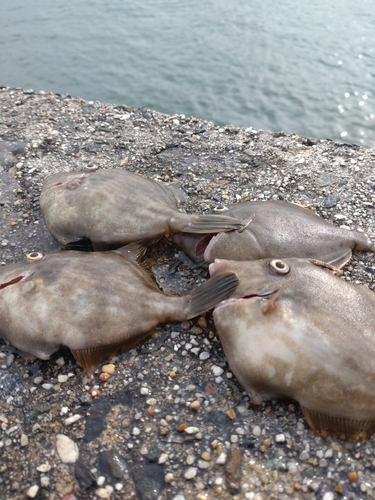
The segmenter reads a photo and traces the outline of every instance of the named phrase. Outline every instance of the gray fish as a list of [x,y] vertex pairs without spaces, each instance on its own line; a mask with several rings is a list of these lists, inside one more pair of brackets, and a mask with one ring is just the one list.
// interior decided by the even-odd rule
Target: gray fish
[[331,267],[319,262],[293,258],[287,259],[266,259],[248,262],[237,262],[217,259],[210,267],[211,277],[218,277],[223,273],[237,273],[241,283],[231,297],[217,305],[212,315],[226,356],[231,369],[254,403],[281,397],[289,397],[298,400],[307,421],[314,431],[325,436],[329,433],[337,437],[349,439],[365,438],[375,431],[375,294],[367,288],[350,284],[323,267]]
[[365,251],[375,251],[375,245],[368,236],[362,233],[339,228],[319,217],[309,210],[299,205],[282,201],[250,201],[232,205],[225,213],[231,216],[248,223],[245,229],[231,232],[227,234],[209,235],[179,234],[174,237],[174,241],[194,260],[198,262],[204,260],[212,262],[217,258],[240,261],[249,260],[256,260],[268,257],[294,257],[320,260],[340,268],[351,259],[352,250]]
[[57,241],[63,245],[82,239],[90,239],[95,250],[109,250],[140,240],[155,240],[162,236],[184,231],[192,233],[206,233],[228,231],[243,227],[243,223],[227,216],[219,215],[192,215],[178,212],[178,199],[180,194],[176,185],[173,186],[122,170],[108,169],[95,172],[63,172],[51,175],[45,179],[40,198],[40,207],[47,228]]
[[19,349],[41,359],[47,359],[62,346],[67,346],[88,375],[98,363],[118,352],[130,349],[149,334],[159,323],[184,320],[197,316],[210,309],[219,301],[230,294],[239,283],[235,274],[225,274],[217,279],[209,280],[185,296],[175,297],[164,295],[149,275],[132,260],[141,250],[133,244],[114,251],[99,253],[89,253],[61,250],[46,255],[36,252],[29,254],[27,259],[16,264],[0,268],[0,336]]

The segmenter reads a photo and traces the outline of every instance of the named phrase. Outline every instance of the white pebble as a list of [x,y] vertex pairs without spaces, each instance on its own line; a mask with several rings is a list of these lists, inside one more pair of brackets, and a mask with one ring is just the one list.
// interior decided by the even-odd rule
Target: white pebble
[[40,481],[42,487],[48,487],[50,484],[50,478],[47,476],[41,476]]
[[37,471],[42,472],[46,472],[50,471],[51,467],[51,465],[47,464],[43,464],[37,467]]
[[218,366],[214,365],[211,369],[212,369],[214,376],[217,377],[222,375],[224,371],[224,369]]
[[59,383],[63,383],[67,381],[68,380],[68,376],[66,375],[58,375],[58,381]]
[[193,426],[185,428],[185,432],[188,434],[194,434],[199,432],[199,428],[195,427],[191,427]]
[[64,425],[67,426],[68,426],[78,421],[82,416],[78,414],[76,414],[64,420]]
[[37,485],[33,485],[27,490],[26,495],[30,498],[35,498],[39,490],[39,486]]
[[332,492],[326,492],[323,496],[323,500],[333,500],[334,498],[334,493]]
[[168,458],[168,454],[164,453],[162,453],[159,458],[158,461],[159,464],[163,464],[166,463],[169,457]]
[[172,483],[173,479],[174,481],[174,477],[173,473],[167,473],[164,478],[166,483],[168,484]]
[[189,480],[194,478],[196,476],[197,472],[197,468],[195,467],[189,467],[185,473],[184,475],[185,479]]
[[104,476],[100,476],[96,479],[98,480],[96,481],[98,486],[103,486],[105,482],[105,478]]
[[137,435],[136,436],[140,434],[140,429],[138,427],[134,427],[133,430],[133,435]]
[[261,430],[260,426],[254,426],[252,431],[255,437],[256,436],[260,436],[261,434]]
[[114,490],[114,489],[112,486],[108,485],[104,488],[100,488],[95,491],[95,494],[101,498],[105,499],[109,499],[112,494]]
[[52,384],[48,383],[46,383],[41,386],[46,390],[50,390],[52,388]]
[[286,439],[285,440],[285,435],[283,434],[277,434],[275,437],[275,441],[279,443],[284,443]]
[[204,351],[199,355],[199,359],[202,360],[206,360],[210,358],[210,356],[209,352],[205,351]]
[[78,460],[79,454],[79,450],[77,444],[71,439],[67,436],[62,434],[58,434],[56,442],[57,451],[62,462],[65,463],[74,463]]
[[197,462],[198,468],[203,469],[205,469],[209,468],[210,464],[208,461],[200,460],[198,460],[198,464]]
[[28,442],[28,437],[24,434],[22,434],[20,439],[20,443],[22,447],[27,446],[29,441]]
[[149,389],[146,387],[142,387],[140,391],[140,394],[143,395],[148,395],[149,393]]
[[117,483],[115,484],[115,488],[117,491],[121,491],[123,488],[123,484],[121,483]]
[[223,451],[219,456],[217,460],[216,459],[216,464],[223,465],[225,464],[227,459],[227,456]]

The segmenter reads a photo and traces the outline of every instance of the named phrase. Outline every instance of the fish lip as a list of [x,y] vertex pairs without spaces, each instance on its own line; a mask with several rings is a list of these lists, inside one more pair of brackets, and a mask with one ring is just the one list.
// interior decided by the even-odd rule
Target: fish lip
[[231,297],[220,302],[216,305],[215,310],[221,307],[222,307],[235,303],[248,301],[254,299],[259,299],[257,298],[268,300],[272,298],[272,296],[279,290],[275,290],[261,293],[255,293],[251,294],[241,297]]

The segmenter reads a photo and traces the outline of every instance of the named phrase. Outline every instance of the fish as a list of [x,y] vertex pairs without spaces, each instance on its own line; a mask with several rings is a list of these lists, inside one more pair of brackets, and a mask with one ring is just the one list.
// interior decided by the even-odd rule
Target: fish
[[294,258],[268,259],[243,262],[217,259],[209,267],[211,278],[229,272],[237,274],[240,283],[231,296],[220,303],[214,309],[213,318],[228,364],[239,382],[243,386],[253,403],[258,404],[264,401],[285,397],[298,401],[307,422],[314,431],[324,437],[328,435],[348,440],[365,439],[375,431],[375,293],[366,287],[346,282],[338,276],[339,269],[318,261]]
[[23,261],[0,268],[0,336],[17,348],[32,356],[46,360],[62,346],[68,347],[88,376],[98,364],[116,354],[131,349],[152,332],[157,325],[167,322],[182,321],[201,315],[234,290],[238,283],[237,277],[230,273],[216,279],[208,280],[184,296],[165,296],[152,278],[137,262],[145,250],[138,244],[130,244],[117,250],[104,252],[87,252],[59,250],[45,255],[40,252],[31,252]]
[[184,233],[175,235],[173,239],[195,262],[207,261],[212,263],[217,258],[237,261],[254,260],[279,257],[293,257],[319,260],[340,268],[350,260],[353,250],[375,252],[375,245],[369,236],[363,233],[340,228],[319,217],[310,210],[300,205],[284,201],[270,200],[268,201],[249,201],[231,205],[225,213],[240,220],[244,221],[246,227],[229,233],[200,235]]
[[92,172],[60,172],[49,176],[45,179],[40,196],[40,208],[47,228],[54,238],[62,245],[85,239],[90,240],[95,250],[111,250],[136,241],[147,240],[151,243],[163,236],[178,232],[205,233],[228,231],[243,227],[243,223],[228,216],[211,214],[205,215],[195,215],[178,212],[178,204],[183,193],[178,184],[167,184],[120,169],[104,169]]

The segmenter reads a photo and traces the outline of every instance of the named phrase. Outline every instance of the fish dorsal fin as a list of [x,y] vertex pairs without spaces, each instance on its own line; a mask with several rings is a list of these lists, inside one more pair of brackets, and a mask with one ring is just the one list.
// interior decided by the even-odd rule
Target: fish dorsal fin
[[320,267],[325,268],[333,272],[333,274],[339,275],[342,274],[343,271],[340,269],[332,265],[322,261],[313,259],[309,259],[310,262],[316,266]]
[[329,415],[301,406],[302,410],[307,422],[314,432],[325,438],[329,435],[338,438],[352,441],[357,440],[360,438],[364,441],[375,431],[375,420],[362,421],[360,420],[354,420],[336,416]]
[[185,227],[181,230],[182,232],[204,234],[211,233],[226,232],[238,229],[244,229],[244,222],[229,216],[210,214],[206,215],[200,215],[196,217],[194,221]]

